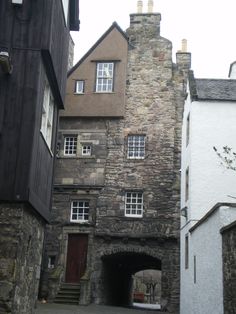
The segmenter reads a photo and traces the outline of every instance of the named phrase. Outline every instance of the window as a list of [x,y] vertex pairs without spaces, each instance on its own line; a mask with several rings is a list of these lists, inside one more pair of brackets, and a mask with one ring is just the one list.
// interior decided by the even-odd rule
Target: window
[[56,256],[52,255],[54,256],[49,256],[48,259],[48,269],[52,269],[55,268],[55,264]]
[[41,121],[41,128],[40,130],[49,148],[51,149],[52,136],[53,126],[54,105],[54,101],[50,87],[48,81],[46,81],[45,86],[43,100],[42,120]]
[[114,63],[97,63],[96,83],[96,92],[112,92],[113,90],[113,81],[114,67]]
[[189,197],[189,168],[186,169],[185,178],[185,201],[188,201]]
[[88,221],[89,215],[89,202],[87,201],[73,201],[71,204],[71,221],[74,222],[79,222]]
[[130,217],[142,217],[143,213],[143,193],[141,192],[126,192],[125,197],[125,216]]
[[128,138],[128,158],[131,159],[144,159],[145,153],[145,136],[143,135],[129,135]]
[[64,155],[69,156],[76,156],[77,150],[77,136],[66,136],[64,142]]
[[75,81],[75,93],[78,94],[83,94],[84,92],[84,81],[82,80],[79,80]]
[[196,255],[194,255],[194,284],[196,284],[197,280],[197,271],[196,266],[197,268],[196,261],[197,263],[196,259]]
[[68,15],[69,1],[70,0],[62,0],[63,8],[64,15],[66,23],[67,25]]
[[82,148],[82,155],[85,156],[91,156],[91,154],[92,150],[91,145],[83,145]]
[[190,128],[190,113],[187,118],[186,125],[186,146],[188,146],[189,142]]
[[188,269],[189,265],[189,238],[187,233],[185,236],[185,269]]

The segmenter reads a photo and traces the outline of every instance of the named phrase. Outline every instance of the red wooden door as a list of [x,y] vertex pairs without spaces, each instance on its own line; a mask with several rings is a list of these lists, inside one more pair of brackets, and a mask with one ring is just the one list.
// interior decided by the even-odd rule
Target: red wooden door
[[66,278],[65,278],[67,283],[78,283],[80,279],[83,275],[86,269],[87,250],[88,244],[88,235],[82,234],[69,234],[68,237],[67,261],[66,270]]

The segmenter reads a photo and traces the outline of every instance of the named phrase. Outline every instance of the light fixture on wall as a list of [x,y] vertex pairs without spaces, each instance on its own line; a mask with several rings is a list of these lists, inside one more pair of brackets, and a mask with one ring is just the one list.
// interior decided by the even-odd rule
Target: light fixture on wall
[[0,51],[0,64],[3,72],[6,73],[10,74],[12,71],[12,66],[10,58],[9,53],[5,51]]
[[185,217],[186,219],[187,217],[187,209],[189,208],[185,207],[181,209],[181,216]]
[[12,0],[12,4],[18,5],[22,5],[23,4],[23,0]]

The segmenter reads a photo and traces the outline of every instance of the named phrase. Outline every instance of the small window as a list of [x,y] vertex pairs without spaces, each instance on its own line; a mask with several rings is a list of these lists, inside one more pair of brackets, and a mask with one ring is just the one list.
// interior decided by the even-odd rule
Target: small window
[[112,92],[113,90],[113,85],[114,67],[114,63],[97,63],[96,82],[96,92]]
[[143,135],[129,135],[128,138],[128,153],[127,157],[130,159],[144,159],[145,153],[145,136]]
[[82,148],[82,155],[85,156],[91,156],[92,150],[92,149],[91,145],[83,145]]
[[187,233],[185,236],[185,269],[188,269],[189,267],[189,238]]
[[54,99],[48,82],[46,79],[44,91],[43,106],[41,122],[41,128],[40,130],[49,148],[51,149],[52,139],[53,126],[54,106]]
[[89,203],[88,201],[84,201],[80,200],[81,201],[73,201],[71,204],[71,221],[74,222],[81,222],[88,221],[89,217]]
[[84,94],[84,81],[82,80],[79,80],[75,81],[75,94]]
[[189,168],[186,169],[185,178],[185,201],[188,201],[189,197]]
[[66,136],[64,142],[64,155],[69,156],[76,156],[77,152],[77,136]]
[[189,143],[190,129],[190,115],[189,113],[186,121],[186,145],[187,147]]
[[141,192],[126,192],[125,197],[125,216],[130,217],[142,217],[143,215],[143,193]]
[[54,269],[55,267],[56,256],[49,256],[48,259],[48,269]]
[[197,270],[196,267],[197,269],[197,264],[195,263],[197,263],[196,259],[196,255],[194,255],[194,284],[196,284],[197,280]]

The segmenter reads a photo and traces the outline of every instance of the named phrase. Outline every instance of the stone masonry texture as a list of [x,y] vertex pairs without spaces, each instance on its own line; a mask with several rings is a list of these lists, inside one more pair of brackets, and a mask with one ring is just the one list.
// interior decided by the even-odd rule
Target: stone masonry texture
[[[161,302],[171,313],[179,313],[179,216],[180,184],[179,180],[182,116],[185,94],[186,77],[190,66],[189,53],[179,53],[177,65],[172,62],[172,45],[170,41],[160,36],[160,14],[131,14],[131,26],[126,32],[129,40],[126,87],[126,100],[124,118],[79,118],[61,117],[59,129],[59,138],[61,143],[65,134],[78,134],[78,143],[93,143],[93,155],[86,159],[79,156],[72,158],[63,158],[63,144],[60,149],[55,171],[55,184],[51,226],[48,226],[42,286],[42,296],[53,299],[65,274],[67,236],[71,233],[87,233],[89,238],[87,261],[87,269],[85,277],[89,285],[87,298],[89,302],[100,304],[112,304],[111,291],[122,291],[126,289],[128,294],[129,280],[136,271],[151,268],[162,270]],[[124,216],[126,191],[139,191],[143,193],[144,210],[142,218]],[[90,201],[90,212],[89,221],[83,224],[70,223],[70,202],[74,199],[85,199]],[[145,135],[145,159],[127,159],[127,135]],[[47,258],[51,255],[56,256],[55,270],[47,270]],[[121,298],[120,303],[128,301]]]
[[231,314],[235,313],[236,305],[236,292],[235,294],[236,288],[236,252],[235,248],[236,238],[236,228],[235,223],[232,228],[227,229],[222,233],[223,247],[223,276],[224,298],[224,314]]
[[43,244],[44,228],[43,222],[30,212],[32,209],[26,205],[10,203],[1,203],[0,206],[0,314],[8,313],[17,314],[27,314],[34,313],[38,294],[38,288],[40,273],[41,260]]

